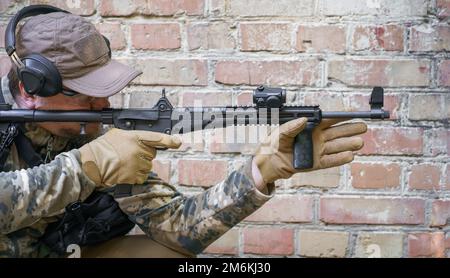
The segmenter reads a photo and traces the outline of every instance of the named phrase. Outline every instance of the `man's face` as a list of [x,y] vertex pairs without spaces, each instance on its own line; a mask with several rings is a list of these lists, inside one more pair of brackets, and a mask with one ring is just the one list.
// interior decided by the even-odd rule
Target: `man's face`
[[[77,94],[73,96],[67,96],[61,93],[50,97],[27,96],[21,83],[19,87],[21,91],[21,100],[18,101],[20,107],[24,107],[29,109],[44,110],[101,110],[110,107],[110,104],[107,98],[100,98],[92,97],[80,94]],[[78,123],[41,122],[43,123],[36,123],[54,135],[58,136],[72,138],[80,135],[80,124]],[[101,128],[101,123],[88,123],[86,126],[86,130],[87,136],[94,136],[99,135]]]

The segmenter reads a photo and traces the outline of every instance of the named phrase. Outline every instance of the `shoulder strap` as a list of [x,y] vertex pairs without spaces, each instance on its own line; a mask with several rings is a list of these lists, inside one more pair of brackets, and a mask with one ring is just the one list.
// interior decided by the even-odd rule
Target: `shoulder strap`
[[35,151],[32,145],[30,140],[23,134],[25,133],[23,125],[22,124],[19,128],[19,132],[14,141],[16,145],[19,157],[21,157],[30,168],[44,163],[41,156]]

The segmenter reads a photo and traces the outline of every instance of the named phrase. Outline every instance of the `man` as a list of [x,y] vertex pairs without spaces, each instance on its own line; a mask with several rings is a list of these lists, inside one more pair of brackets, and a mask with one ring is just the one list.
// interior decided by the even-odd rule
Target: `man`
[[[130,196],[116,197],[121,210],[152,239],[167,247],[189,255],[197,254],[231,228],[264,204],[274,193],[274,180],[288,178],[298,171],[292,168],[292,149],[294,137],[305,128],[306,118],[299,118],[283,125],[263,142],[262,146],[247,163],[233,172],[222,182],[195,196],[187,197],[154,175],[148,175],[158,148],[178,148],[182,142],[176,137],[152,132],[111,130],[100,137],[100,124],[87,124],[87,136],[79,137],[80,125],[76,123],[48,123],[26,124],[25,136],[31,140],[33,147],[45,162],[37,167],[30,168],[19,155],[17,147],[13,145],[0,177],[0,257],[33,257],[56,256],[41,239],[48,225],[62,217],[65,207],[78,200],[83,201],[96,190],[112,188],[117,184],[133,184]],[[140,73],[109,58],[107,44],[91,23],[78,16],[60,12],[32,16],[17,33],[16,51],[19,57],[24,57],[32,53],[38,53],[52,62],[61,74],[63,85],[61,92],[49,97],[45,97],[29,94],[13,68],[2,80],[2,91],[5,99],[15,106],[24,109],[53,110],[98,110],[110,106],[107,97],[118,93]],[[350,123],[334,126],[339,120],[325,120],[313,131],[314,149],[314,166],[311,170],[338,166],[352,161],[354,152],[363,146],[362,138],[352,136],[366,132],[366,125],[362,123]]]

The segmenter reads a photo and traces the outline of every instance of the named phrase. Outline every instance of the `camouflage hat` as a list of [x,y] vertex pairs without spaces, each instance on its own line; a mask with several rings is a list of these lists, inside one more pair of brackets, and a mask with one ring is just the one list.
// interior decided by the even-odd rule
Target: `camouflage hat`
[[16,47],[19,57],[24,57],[32,53],[38,53],[52,61],[59,71],[63,81],[63,86],[80,93],[96,97],[107,97],[115,94],[121,90],[141,73],[135,69],[111,59],[109,55],[109,48],[103,37],[96,29],[94,25],[80,16],[61,12],[56,12],[32,17],[18,30]]

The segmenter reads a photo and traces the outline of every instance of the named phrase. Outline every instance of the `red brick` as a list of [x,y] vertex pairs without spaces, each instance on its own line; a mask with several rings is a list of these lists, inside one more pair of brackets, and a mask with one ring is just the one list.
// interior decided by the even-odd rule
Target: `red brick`
[[207,50],[211,49],[228,50],[234,49],[236,45],[231,26],[229,24],[221,22],[206,22],[208,23],[203,23],[187,24],[187,38],[189,50],[196,50],[198,49]]
[[246,221],[269,222],[312,222],[313,218],[313,206],[314,198],[311,196],[303,196],[298,194],[296,195],[276,195],[262,207],[245,219]]
[[329,196],[321,198],[320,203],[320,219],[324,222],[330,224],[424,224],[425,201],[420,199],[408,198],[386,198],[364,197],[337,197]]
[[343,59],[339,60],[331,60],[329,63],[329,79],[335,79],[348,85],[353,86],[366,86],[370,87],[375,86],[396,87],[413,86],[428,86],[430,83],[430,61],[426,60],[381,60],[353,59]]
[[170,161],[166,161],[154,160],[152,161],[153,165],[153,169],[152,169],[158,176],[160,178],[164,181],[168,183],[170,182],[171,173],[171,165]]
[[[398,112],[400,108],[401,104],[401,99],[400,95],[388,95],[384,94],[384,110],[389,111],[390,115],[389,119],[383,119],[386,120],[398,120]],[[357,94],[353,94],[349,97],[350,99],[350,111],[366,111],[370,110],[370,94],[362,95]]]
[[241,51],[289,51],[291,48],[291,24],[275,23],[241,23],[240,25]]
[[426,16],[429,1],[425,0],[407,0],[395,1],[385,0],[373,2],[374,1],[356,1],[352,0],[348,1],[322,0],[320,5],[321,9],[320,10],[321,14],[328,16],[359,16],[366,15],[390,17]]
[[359,152],[360,154],[367,155],[379,154],[394,155],[419,155],[423,154],[423,130],[420,128],[402,128],[398,127],[394,128],[376,128],[369,128],[365,134],[361,135],[364,141],[364,147]]
[[304,60],[302,61],[219,61],[216,66],[215,79],[218,83],[237,85],[241,84],[252,85],[268,84],[269,85],[313,85],[319,81],[320,81],[320,67],[317,60]]
[[415,94],[410,96],[409,95],[408,116],[410,120],[442,120],[447,119],[446,110],[447,108],[445,104],[445,98],[448,94],[433,94],[417,95]]
[[113,0],[102,0],[100,6],[100,14],[103,16],[128,16],[137,14],[148,15],[164,16],[184,14],[191,15],[199,15],[203,14],[204,6],[204,0],[174,0],[170,1],[162,0],[123,0],[119,1]]
[[301,52],[308,52],[313,53],[318,52],[345,53],[346,30],[344,26],[338,26],[332,25],[334,26],[299,26],[297,32],[297,36],[296,49]]
[[232,97],[230,93],[218,92],[211,93],[207,92],[204,93],[186,92],[181,95],[181,102],[180,106],[186,107],[187,106],[199,106],[203,107],[208,106],[231,106],[232,102]]
[[450,200],[435,200],[432,205],[431,222],[430,226],[435,227],[442,227],[446,225],[447,225],[448,221],[450,218]]
[[432,165],[422,164],[420,165],[413,165],[411,168],[411,173],[409,177],[409,188],[413,189],[434,190],[439,190],[440,188],[439,184],[440,176],[441,171],[440,166]]
[[136,84],[147,85],[195,86],[207,86],[208,75],[207,64],[205,60],[187,59],[161,59],[151,58],[145,59],[139,58],[141,59],[127,60],[119,60],[129,64],[135,68],[143,71],[142,75],[132,82]]
[[444,18],[450,16],[450,0],[437,0],[437,16],[441,18]]
[[0,53],[0,76],[3,76],[7,74],[8,73],[11,66],[11,62],[9,57],[6,55],[1,55]]
[[190,160],[179,160],[178,165],[179,183],[183,185],[204,186],[204,187],[214,185],[220,182],[226,178],[228,165],[227,161],[218,161]]
[[96,27],[99,31],[102,34],[108,38],[110,42],[111,49],[116,50],[121,50],[125,48],[126,46],[126,42],[125,35],[121,28],[121,23],[119,22],[104,22],[96,25]]
[[244,253],[258,254],[277,255],[292,255],[294,251],[294,233],[293,229],[283,228],[246,228],[243,230],[244,242]]
[[445,257],[445,236],[443,232],[435,232],[433,233],[413,233],[408,236],[409,257],[429,257],[440,258]]
[[133,48],[139,49],[152,50],[177,49],[181,47],[181,42],[180,27],[178,23],[156,23],[152,24],[135,24],[131,26],[131,39]]
[[400,186],[400,181],[401,169],[400,165],[392,163],[391,164],[371,163],[351,163],[352,186],[355,188],[365,189],[394,188]]
[[297,1],[287,0],[269,1],[253,0],[248,0],[244,1],[240,0],[231,0],[222,2],[222,5],[226,5],[226,15],[245,17],[271,16],[276,17],[296,17],[309,16],[313,15],[314,9],[314,0],[308,0]]
[[382,50],[389,51],[403,51],[404,28],[402,26],[394,25],[385,25],[373,26],[359,25],[355,27],[355,28],[351,38],[352,46],[353,51],[378,51]]
[[222,236],[217,240],[215,241],[204,250],[204,253],[223,254],[232,255],[236,255],[238,254],[239,244],[239,230],[237,229],[231,229]]
[[411,29],[410,40],[411,41],[410,46],[410,51],[443,51],[450,50],[450,26],[440,26],[422,25],[420,26],[416,26]]
[[425,131],[425,138],[424,155],[429,156],[436,156],[442,154],[444,155],[448,153],[449,149],[450,139],[450,132],[443,128],[442,129],[434,128]]
[[55,6],[62,9],[66,10],[74,14],[80,15],[84,15],[85,16],[94,14],[96,9],[95,6],[94,0],[85,0],[81,1],[81,0],[77,1],[71,0],[32,0],[30,4],[45,4]]
[[443,60],[439,65],[439,85],[441,86],[445,86],[450,87],[450,60]]

